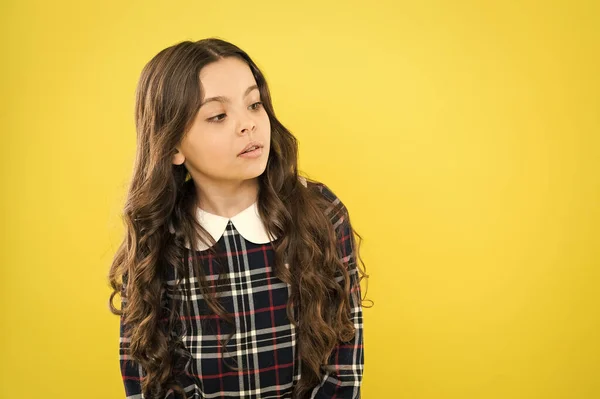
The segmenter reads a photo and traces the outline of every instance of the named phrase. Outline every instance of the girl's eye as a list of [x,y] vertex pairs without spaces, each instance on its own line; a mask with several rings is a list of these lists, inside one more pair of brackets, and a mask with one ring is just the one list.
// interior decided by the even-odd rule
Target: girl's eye
[[257,102],[251,105],[252,109],[255,110],[259,109],[262,105],[263,104],[260,100],[259,102]]
[[224,119],[219,119],[220,115],[221,116],[225,117],[225,114],[220,114],[206,120],[211,123],[217,123],[223,120]]

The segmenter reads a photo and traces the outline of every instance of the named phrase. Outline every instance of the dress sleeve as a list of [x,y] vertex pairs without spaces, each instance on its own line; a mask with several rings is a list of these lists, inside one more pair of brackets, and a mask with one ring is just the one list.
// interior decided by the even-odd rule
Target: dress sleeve
[[[130,342],[129,338],[124,335],[128,327],[124,321],[124,316],[120,315],[120,367],[126,395],[126,399],[141,399],[145,398],[142,394],[141,383],[142,376],[144,375],[141,366],[130,357],[129,352]],[[123,289],[121,292],[121,310],[127,301],[126,292],[127,275],[123,275]]]
[[[354,237],[346,208],[342,205],[343,211],[333,216],[333,221],[336,232],[338,255],[347,268],[349,273],[351,287],[350,298],[351,317],[356,331],[354,338],[347,342],[338,342],[329,358],[328,365],[323,365],[321,384],[314,389],[311,394],[311,399],[355,399],[360,398],[360,391],[363,373],[364,362],[363,339],[363,317],[361,301],[361,290],[359,282]],[[343,285],[343,277],[338,277],[338,281]]]

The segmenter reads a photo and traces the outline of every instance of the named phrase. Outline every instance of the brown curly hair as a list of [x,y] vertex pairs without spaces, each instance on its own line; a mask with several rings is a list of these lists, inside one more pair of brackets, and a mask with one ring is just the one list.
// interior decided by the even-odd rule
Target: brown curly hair
[[[195,257],[189,257],[185,243],[205,242],[216,255],[215,242],[195,219],[196,191],[185,165],[173,165],[171,161],[174,150],[191,124],[199,108],[202,97],[199,75],[202,67],[226,57],[237,57],[246,62],[252,71],[271,124],[271,147],[265,172],[259,178],[258,212],[268,231],[280,238],[274,244],[276,276],[291,286],[287,310],[289,319],[298,329],[298,350],[302,360],[302,377],[294,387],[293,398],[304,398],[320,381],[320,368],[327,360],[338,340],[349,341],[356,331],[350,318],[350,280],[348,271],[337,255],[335,232],[327,213],[347,212],[342,203],[338,209],[331,209],[332,204],[316,191],[300,183],[297,165],[298,141],[276,118],[267,84],[262,72],[245,52],[229,42],[216,38],[207,38],[196,42],[184,41],[160,51],[143,69],[136,91],[135,117],[137,136],[137,148],[133,172],[122,216],[126,227],[125,236],[114,257],[108,276],[112,291],[109,302],[111,313],[122,316],[130,343],[128,356],[140,364],[146,375],[142,380],[142,391],[147,398],[162,396],[170,388],[186,397],[176,378],[181,371],[181,350],[171,333],[176,328],[178,303],[165,306],[164,297],[168,267],[175,268],[179,276],[187,277],[190,258],[204,296],[212,311],[231,323],[231,318],[218,301]],[[367,276],[363,261],[358,254],[360,280]],[[121,296],[121,310],[113,306],[114,298],[118,292]],[[335,275],[344,275],[344,285],[336,283]],[[362,237],[353,231],[358,238],[357,253]],[[169,225],[175,229],[176,234],[170,234]],[[190,287],[177,287],[183,292]],[[226,278],[222,275],[217,285]]]

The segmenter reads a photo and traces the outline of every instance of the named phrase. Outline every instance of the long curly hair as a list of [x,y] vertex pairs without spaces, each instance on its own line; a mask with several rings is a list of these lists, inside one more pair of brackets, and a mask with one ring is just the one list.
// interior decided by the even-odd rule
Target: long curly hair
[[[128,190],[122,218],[125,224],[125,236],[114,257],[108,277],[112,291],[109,301],[111,313],[122,316],[130,344],[129,357],[140,364],[145,373],[141,387],[146,398],[158,397],[170,389],[187,397],[176,377],[181,371],[180,344],[172,338],[179,319],[177,301],[165,308],[164,299],[167,270],[172,267],[189,283],[190,260],[204,297],[212,311],[227,321],[232,321],[210,286],[196,256],[188,256],[199,239],[216,255],[215,241],[196,220],[197,193],[186,166],[171,163],[175,148],[191,125],[202,101],[202,95],[199,77],[202,67],[226,57],[236,57],[246,62],[253,74],[271,124],[271,147],[265,172],[258,177],[259,184],[258,205],[259,214],[268,231],[279,238],[273,242],[275,257],[274,271],[276,276],[291,286],[287,312],[290,321],[297,327],[298,353],[302,360],[302,377],[294,387],[293,398],[304,398],[320,381],[320,368],[327,360],[338,340],[345,342],[353,338],[355,331],[350,315],[350,280],[348,271],[337,255],[334,227],[325,212],[332,204],[300,182],[297,163],[298,146],[295,137],[276,118],[266,80],[262,72],[245,52],[229,42],[216,38],[207,38],[195,42],[185,41],[162,50],[144,66],[136,89],[135,114],[137,145],[133,174]],[[358,253],[359,281],[368,276],[362,259]],[[121,309],[116,308],[113,302],[117,293],[121,295]],[[335,275],[344,275],[344,285],[336,283]],[[177,286],[181,292],[190,292],[190,286]],[[227,277],[221,276],[214,285],[218,286]],[[353,230],[358,239],[357,252],[362,238]],[[332,212],[346,212],[345,207]]]

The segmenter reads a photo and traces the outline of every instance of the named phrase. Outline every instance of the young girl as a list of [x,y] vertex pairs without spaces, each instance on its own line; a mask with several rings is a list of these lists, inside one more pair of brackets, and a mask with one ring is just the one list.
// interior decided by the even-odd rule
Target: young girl
[[[121,316],[120,363],[127,398],[279,398],[359,398],[364,364],[361,279],[368,276],[359,266],[358,250],[346,207],[326,185],[297,175],[297,140],[276,118],[265,78],[251,58],[237,46],[214,37],[194,42],[186,41],[160,51],[143,69],[136,94],[137,151],[132,179],[123,215],[127,234],[113,260],[109,276],[113,292],[110,299],[111,312]],[[121,310],[113,306],[113,299],[118,292],[121,297]]]

